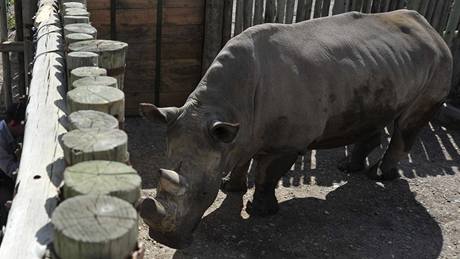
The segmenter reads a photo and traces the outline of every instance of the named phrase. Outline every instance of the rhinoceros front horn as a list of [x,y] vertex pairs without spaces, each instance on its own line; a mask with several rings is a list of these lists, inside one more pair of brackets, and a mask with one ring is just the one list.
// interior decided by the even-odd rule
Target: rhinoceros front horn
[[146,198],[141,202],[140,207],[140,215],[146,222],[149,226],[155,225],[160,223],[166,216],[166,212],[164,207],[161,203],[154,199],[150,198]]
[[183,195],[185,193],[188,186],[186,179],[174,171],[170,170],[162,169],[160,169],[160,179],[159,186],[160,190],[162,190],[172,195],[179,196]]

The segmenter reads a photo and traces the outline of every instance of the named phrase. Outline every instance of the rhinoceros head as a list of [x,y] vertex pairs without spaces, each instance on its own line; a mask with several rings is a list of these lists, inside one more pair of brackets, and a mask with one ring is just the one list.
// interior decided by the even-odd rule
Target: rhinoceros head
[[197,105],[191,104],[178,108],[158,108],[151,104],[140,104],[141,114],[147,119],[167,124],[167,140],[168,146],[167,151],[168,159],[177,166],[173,169],[160,169],[160,178],[155,199],[147,198],[141,204],[141,216],[150,228],[150,236],[156,240],[169,246],[177,248],[184,247],[191,243],[193,232],[207,208],[211,205],[217,195],[222,175],[219,171],[223,164],[228,162],[223,159],[226,148],[234,142],[237,137],[239,129],[239,124],[224,120],[222,114],[210,113],[208,108]]

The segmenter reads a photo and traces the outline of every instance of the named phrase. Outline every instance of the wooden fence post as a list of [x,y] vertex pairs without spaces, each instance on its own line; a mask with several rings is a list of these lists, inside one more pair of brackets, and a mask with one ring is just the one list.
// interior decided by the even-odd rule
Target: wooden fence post
[[[2,52],[3,79],[3,92],[5,99],[4,101],[7,108],[12,102],[12,94],[11,89],[12,91],[11,72],[11,65],[9,56],[9,52]],[[8,41],[7,15],[7,11],[6,0],[0,0],[0,40],[2,43]]]
[[92,26],[88,24],[82,23],[78,23],[80,24],[71,24],[64,26],[64,36],[71,33],[83,33],[91,35],[95,39],[97,39],[97,29]]
[[119,89],[111,87],[105,86],[90,86],[86,85],[75,88],[67,93],[67,104],[69,112],[73,112],[81,110],[95,110],[108,113],[116,117],[122,126],[124,122],[125,116],[124,112],[125,106],[125,97],[123,92]]
[[[16,41],[20,43],[24,46],[24,32],[23,17],[22,0],[15,0],[14,5],[15,12],[16,34]],[[17,53],[18,65],[19,66],[18,71],[18,85],[19,95],[24,96],[26,93],[26,76],[28,72],[25,68],[24,52],[20,53]]]
[[295,4],[295,0],[287,0],[286,7],[285,23],[287,24],[291,24],[293,23],[294,9]]
[[103,68],[101,68],[94,66],[89,66],[87,67],[79,67],[74,69],[70,71],[70,81],[72,84],[68,86],[69,90],[73,89],[73,82],[77,80],[85,77],[98,76],[106,76],[107,74],[107,70]]
[[233,0],[224,0],[223,20],[222,29],[222,39],[221,46],[223,47],[230,39],[232,35],[232,27],[233,7]]
[[107,113],[91,110],[81,110],[72,113],[67,117],[68,121],[68,129],[71,130],[80,129],[82,130],[94,128],[99,129],[118,129],[119,123],[117,119],[111,115]]
[[93,40],[94,38],[94,37],[88,34],[84,33],[70,33],[65,36],[65,41],[66,51],[68,51],[68,45],[75,42],[89,40]]
[[277,1],[275,0],[266,0],[265,18],[265,22],[268,23],[272,23],[276,21],[277,11]]
[[444,34],[444,38],[449,47],[452,47],[453,40],[455,36],[455,32],[458,26],[460,18],[460,0],[455,0],[453,5],[452,10],[448,19],[447,26]]
[[253,8],[254,0],[245,0],[244,3],[244,15],[243,28],[244,30],[252,26],[253,24]]
[[28,86],[31,84],[30,80],[31,70],[31,64],[34,58],[33,49],[33,34],[34,34],[33,30],[34,24],[33,17],[35,17],[35,13],[37,12],[38,0],[21,0],[22,2],[23,32],[24,60],[25,81],[25,85]]
[[84,16],[89,18],[90,16],[90,14],[86,9],[82,8],[67,8],[61,11],[63,17],[68,16]]
[[123,200],[117,198],[104,195],[82,195],[64,201],[55,211],[51,220],[54,228],[54,250],[59,258],[71,259],[92,258],[101,258],[122,259],[129,258],[129,255],[136,249],[138,230],[138,218],[137,213],[131,204]]
[[88,129],[82,130],[76,129],[78,130],[73,130],[65,134],[62,138],[62,144],[64,152],[64,157],[67,165],[74,165],[78,163],[86,161],[98,160],[119,161],[117,162],[127,163],[129,159],[127,144],[127,136],[124,131],[117,129],[104,130],[96,129]]
[[316,18],[321,17],[322,7],[322,2],[324,1],[320,0],[315,0],[314,7],[314,13],[313,18]]
[[66,60],[67,68],[67,76],[69,84],[69,86],[71,86],[73,82],[70,77],[70,71],[71,71],[76,68],[86,66],[93,66],[97,67],[98,65],[98,61],[99,55],[95,53],[91,52],[72,52],[67,54]]
[[118,82],[118,86],[120,90],[124,90],[124,84],[126,61],[126,57],[128,46],[128,44],[119,41],[105,40],[91,40],[87,41],[81,41],[69,44],[69,51],[84,51],[93,52],[99,54],[99,67],[107,69],[107,75],[112,76],[116,78]]
[[202,74],[204,74],[220,50],[222,46],[223,26],[223,22],[224,2],[221,0],[206,0],[205,15],[204,43],[203,47],[202,70]]
[[94,76],[90,77],[86,77],[73,81],[71,89],[76,88],[82,86],[90,86],[94,85],[107,86],[111,87],[118,88],[117,82],[116,78],[108,76]]
[[286,7],[286,0],[277,0],[277,7],[276,22],[281,23],[285,23]]
[[235,0],[236,2],[236,8],[235,17],[234,30],[233,37],[239,34],[243,31],[244,21],[244,0]]
[[346,9],[345,8],[345,0],[335,0],[333,8],[333,15],[338,14],[344,13]]
[[130,166],[120,162],[101,160],[95,160],[91,161],[85,161],[66,168],[64,172],[64,182],[63,191],[64,199],[66,199],[81,195],[93,194],[94,195],[108,195],[122,199],[134,205],[140,199],[141,179],[136,170]]
[[264,0],[255,0],[254,13],[254,25],[260,24],[263,23],[264,19],[264,15],[263,11],[264,9],[263,4]]

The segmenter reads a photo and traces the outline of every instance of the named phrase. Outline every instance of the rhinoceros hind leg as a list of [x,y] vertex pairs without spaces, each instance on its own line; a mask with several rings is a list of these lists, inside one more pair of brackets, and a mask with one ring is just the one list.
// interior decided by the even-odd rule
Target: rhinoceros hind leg
[[338,166],[337,166],[339,170],[345,173],[358,173],[363,172],[366,166],[366,158],[377,146],[381,144],[381,131],[364,140],[355,144],[353,148],[351,158],[347,157],[343,160],[339,162]]
[[275,189],[280,179],[291,167],[298,157],[297,153],[291,153],[289,154],[282,154],[258,156],[256,159],[257,161],[255,185],[255,191],[252,202],[247,202],[246,211],[253,216],[268,216],[276,213],[279,209],[278,202],[275,195]]
[[221,188],[222,191],[227,192],[240,192],[245,193],[247,190],[247,175],[250,164],[250,159],[249,161],[241,165],[237,165],[231,172],[231,173],[222,179]]
[[416,139],[419,132],[428,122],[441,105],[441,103],[436,104],[425,100],[419,100],[395,121],[393,133],[390,144],[381,161],[379,161],[368,170],[366,174],[370,178],[374,180],[393,180],[400,177],[397,166],[400,160],[407,156]]

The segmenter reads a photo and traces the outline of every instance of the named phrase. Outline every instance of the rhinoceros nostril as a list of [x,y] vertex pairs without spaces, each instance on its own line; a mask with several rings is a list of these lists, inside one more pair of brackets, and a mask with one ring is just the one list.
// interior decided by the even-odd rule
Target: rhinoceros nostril
[[161,203],[154,199],[150,198],[147,198],[143,200],[139,206],[140,208],[140,216],[145,220],[148,225],[152,225],[157,224],[163,220],[166,216],[166,212],[164,207]]

